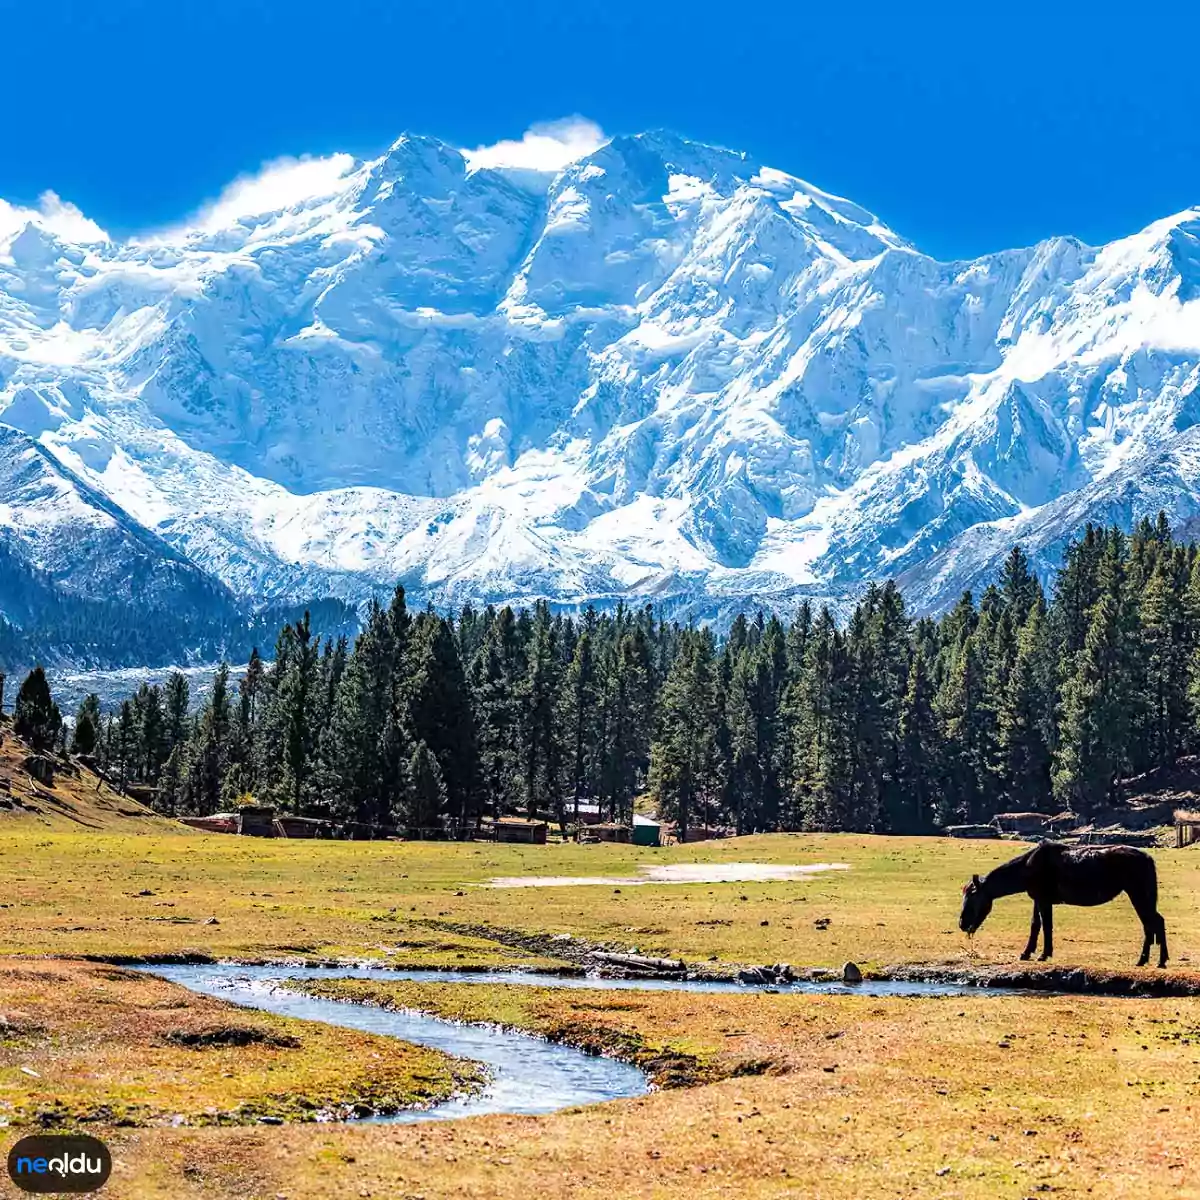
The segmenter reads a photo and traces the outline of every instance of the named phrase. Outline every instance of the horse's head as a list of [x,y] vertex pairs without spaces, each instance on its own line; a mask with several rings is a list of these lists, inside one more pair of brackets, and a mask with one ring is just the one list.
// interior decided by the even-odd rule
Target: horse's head
[[990,913],[992,906],[992,899],[985,894],[978,875],[974,875],[971,881],[962,888],[963,901],[959,924],[961,930],[971,936],[978,930]]

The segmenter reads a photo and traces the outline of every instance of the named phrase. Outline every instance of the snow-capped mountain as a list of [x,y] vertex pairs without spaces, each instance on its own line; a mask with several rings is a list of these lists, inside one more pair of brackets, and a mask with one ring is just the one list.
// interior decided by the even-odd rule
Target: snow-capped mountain
[[[850,596],[869,579],[897,575],[928,610],[987,577],[1015,540],[1047,566],[1086,519],[1129,521],[1164,506],[1178,520],[1200,513],[1200,210],[1185,212],[1099,250],[1065,237],[967,262],[936,262],[857,205],[741,155],[653,132],[615,139],[555,173],[495,167],[431,138],[404,135],[378,160],[329,159],[293,167],[289,190],[244,188],[182,228],[119,243],[57,199],[35,212],[0,204],[0,420],[31,437],[75,480],[152,538],[245,597],[363,596],[398,581],[434,601],[648,599],[698,614]],[[7,505],[2,528],[40,566],[49,553],[34,516]]]
[[[0,425],[0,545],[21,548],[48,580],[70,593],[77,582],[87,579],[90,591],[117,602],[147,602],[164,607],[197,602],[205,606],[216,600],[232,603],[233,597],[183,556],[123,513],[121,509],[61,465],[39,444],[11,427]],[[0,580],[0,611],[12,607],[3,599],[8,580]]]

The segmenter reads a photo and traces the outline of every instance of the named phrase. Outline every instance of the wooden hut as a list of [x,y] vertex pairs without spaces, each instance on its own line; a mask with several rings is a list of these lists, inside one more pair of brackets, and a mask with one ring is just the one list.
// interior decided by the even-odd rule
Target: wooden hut
[[[686,832],[686,838],[681,840],[691,843],[728,838],[736,835],[736,830],[727,827],[701,826],[688,825]],[[677,826],[671,825],[669,829],[669,835],[676,843],[680,840]]]
[[493,828],[494,839],[498,842],[534,844],[545,845],[547,840],[548,826],[545,821],[532,821],[522,818],[506,817],[495,820]]
[[180,823],[195,829],[208,832],[228,834],[236,834],[238,830],[238,822],[236,814],[230,813],[220,813],[204,817],[198,817],[188,816],[179,818]]
[[275,812],[273,807],[247,805],[239,809],[237,815],[237,831],[240,835],[263,837],[276,837]]
[[628,843],[632,840],[630,826],[618,823],[600,823],[590,827],[587,833],[599,841],[615,843]]
[[998,814],[990,822],[997,832],[1004,834],[1044,834],[1050,829],[1051,817],[1045,814],[1033,812],[1011,812]]
[[944,832],[947,837],[962,838],[994,839],[999,836],[998,831],[994,826],[985,824],[965,824],[963,825],[953,825],[944,827]]
[[1174,812],[1176,837],[1176,847],[1179,848],[1200,842],[1200,812],[1180,809]]

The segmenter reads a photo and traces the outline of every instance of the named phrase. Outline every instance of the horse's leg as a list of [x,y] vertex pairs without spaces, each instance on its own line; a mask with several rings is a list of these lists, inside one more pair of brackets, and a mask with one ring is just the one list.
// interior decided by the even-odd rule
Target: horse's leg
[[1158,967],[1161,968],[1165,967],[1168,960],[1168,954],[1165,927],[1165,922],[1161,915],[1156,913],[1157,925],[1157,938],[1160,949]]
[[1151,947],[1155,939],[1155,923],[1153,917],[1142,917],[1144,936],[1142,951],[1136,965],[1140,967],[1148,964]]
[[1029,938],[1026,948],[1020,956],[1022,960],[1030,960],[1037,947],[1038,938],[1041,930],[1041,916],[1038,903],[1036,900],[1034,904]]
[[1142,950],[1136,965],[1140,967],[1148,964],[1152,944],[1157,940],[1160,918],[1156,912],[1154,898],[1143,895],[1134,895],[1130,892],[1130,898],[1143,927],[1144,939]]
[[1041,918],[1043,929],[1043,951],[1038,961],[1048,961],[1053,956],[1053,904],[1045,901],[1041,906]]

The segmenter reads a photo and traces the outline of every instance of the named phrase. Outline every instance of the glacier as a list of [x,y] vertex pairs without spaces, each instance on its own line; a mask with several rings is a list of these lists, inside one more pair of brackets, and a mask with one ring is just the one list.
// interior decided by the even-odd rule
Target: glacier
[[937,262],[858,205],[745,155],[661,132],[614,138],[556,171],[507,166],[412,133],[370,161],[343,155],[296,165],[286,189],[245,187],[176,228],[119,240],[53,195],[36,211],[0,202],[0,539],[70,591],[108,595],[138,579],[195,590],[194,571],[224,595],[262,602],[331,595],[354,603],[397,583],[433,604],[549,600],[565,606],[649,601],[676,615],[718,619],[751,606],[788,612],[804,597],[841,606],[872,579],[899,578],[919,611],[936,612],[990,576],[1016,541],[1051,572],[1067,539],[1089,520],[1131,522],[1162,507],[1178,523],[1200,514],[1200,209],[1187,210],[1101,248],[1064,237],[963,262]]

